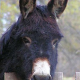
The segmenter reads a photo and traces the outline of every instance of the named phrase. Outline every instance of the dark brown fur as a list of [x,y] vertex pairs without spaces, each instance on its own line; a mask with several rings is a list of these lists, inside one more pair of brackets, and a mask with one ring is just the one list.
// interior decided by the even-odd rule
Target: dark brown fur
[[[50,74],[52,78],[53,76],[56,68],[57,60],[57,50],[58,44],[61,39],[63,36],[57,24],[56,20],[55,11],[53,11],[53,5],[55,0],[50,0],[50,3],[49,1],[48,6],[35,6],[32,8],[34,9],[29,12],[29,9],[26,9],[28,8],[24,6],[28,4],[28,0],[20,0],[20,6],[21,14],[17,22],[12,25],[8,31],[4,34],[0,40],[0,80],[3,80],[5,71],[6,72],[15,72],[18,77],[22,79],[20,80],[26,80],[32,75],[32,71],[33,63],[37,58],[45,58],[49,61],[51,68]],[[26,41],[23,41],[25,37],[27,37],[29,38],[25,44],[24,42]],[[65,0],[63,7],[65,9],[64,5],[66,6],[67,2],[67,0]],[[32,2],[31,4],[35,5],[35,0],[33,0],[33,4]],[[62,12],[58,12],[58,15],[56,13],[57,17]],[[56,38],[57,40],[57,42],[55,44],[54,42]],[[31,44],[29,46],[27,45],[26,44],[26,43]],[[31,40],[30,43],[29,43],[29,39]],[[58,8],[57,5],[56,8]],[[52,46],[54,45],[55,47]],[[33,80],[33,78],[31,79]],[[24,4],[25,3],[27,4]],[[63,13],[63,10],[62,11]]]

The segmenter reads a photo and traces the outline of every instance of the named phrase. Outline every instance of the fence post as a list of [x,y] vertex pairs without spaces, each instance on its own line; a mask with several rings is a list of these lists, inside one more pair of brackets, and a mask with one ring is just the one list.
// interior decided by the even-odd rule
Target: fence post
[[4,73],[4,80],[21,80],[13,73]]
[[80,80],[80,72],[76,72],[76,80]]
[[53,80],[63,80],[63,72],[55,72],[55,75]]
[[[13,73],[4,73],[4,80],[21,80]],[[53,80],[63,80],[63,72],[55,72],[55,75]],[[78,80],[78,79],[77,78],[77,80]],[[80,79],[79,78],[79,80],[80,80]]]

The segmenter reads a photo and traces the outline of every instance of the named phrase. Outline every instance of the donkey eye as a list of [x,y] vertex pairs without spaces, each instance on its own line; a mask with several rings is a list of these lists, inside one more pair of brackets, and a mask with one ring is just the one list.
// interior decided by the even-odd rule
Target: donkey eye
[[58,39],[56,39],[52,41],[53,49],[55,47],[58,41]]
[[24,36],[23,41],[25,44],[26,45],[28,45],[29,46],[31,42],[31,39],[29,37],[25,37]]

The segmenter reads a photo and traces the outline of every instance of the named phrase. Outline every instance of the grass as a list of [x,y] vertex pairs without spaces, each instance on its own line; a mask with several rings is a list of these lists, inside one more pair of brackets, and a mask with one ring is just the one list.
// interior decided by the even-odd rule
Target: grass
[[74,78],[70,77],[68,78],[63,78],[63,80],[76,80]]

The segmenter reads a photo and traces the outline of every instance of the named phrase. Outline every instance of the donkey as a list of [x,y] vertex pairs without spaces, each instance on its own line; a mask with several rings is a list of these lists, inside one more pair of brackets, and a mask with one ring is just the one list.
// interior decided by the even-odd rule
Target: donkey
[[58,57],[57,50],[58,44],[63,36],[57,24],[56,19],[57,18],[59,18],[61,14],[62,14],[66,7],[68,0],[50,0],[46,6],[36,6],[36,0],[19,0],[20,11],[21,13],[18,19],[5,33],[1,38],[0,41],[0,80],[4,80],[4,73],[7,72],[13,72],[22,80],[52,80],[54,76],[55,68],[56,70],[57,60],[57,55]]

